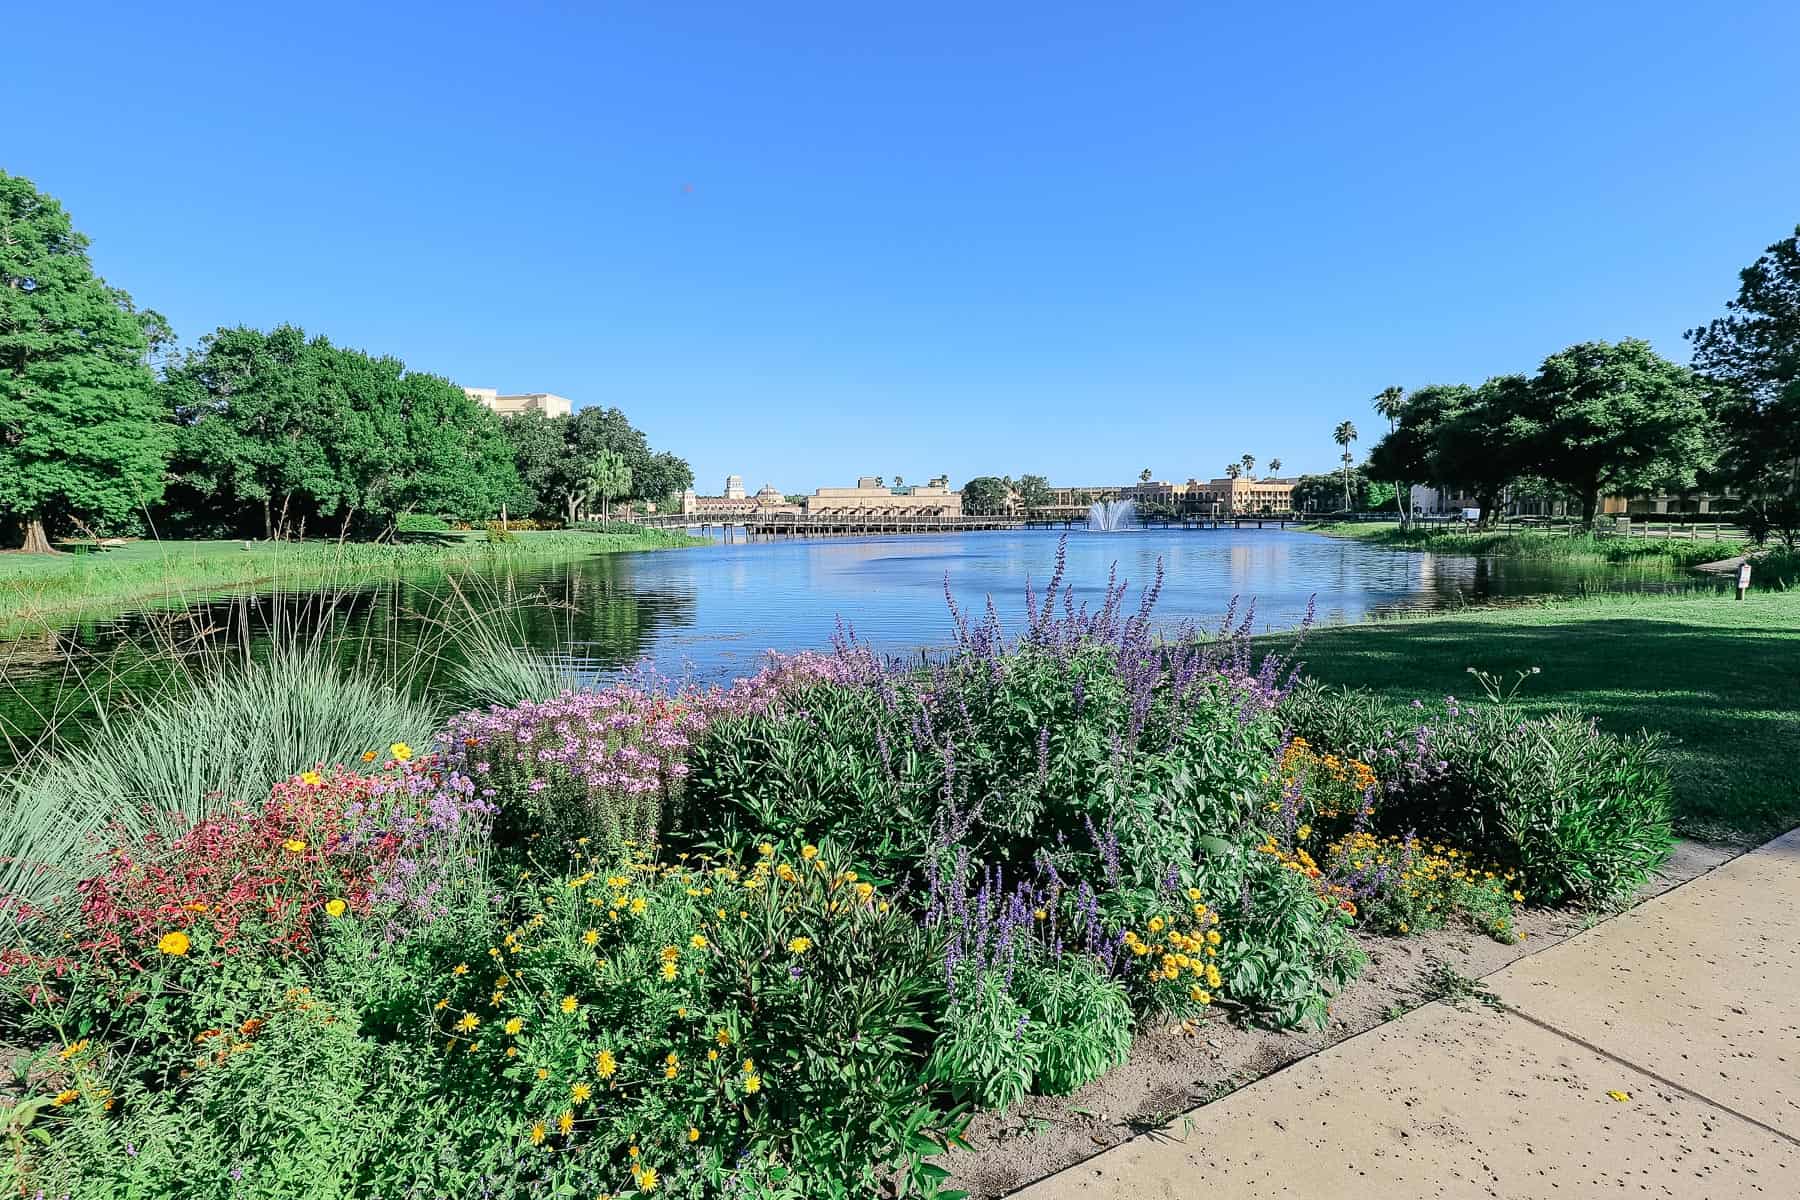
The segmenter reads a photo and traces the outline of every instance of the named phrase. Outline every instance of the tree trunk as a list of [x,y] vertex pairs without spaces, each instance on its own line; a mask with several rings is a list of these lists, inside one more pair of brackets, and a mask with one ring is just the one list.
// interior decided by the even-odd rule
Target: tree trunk
[[577,496],[573,494],[566,495],[566,502],[568,515],[567,522],[570,527],[573,527],[576,523]]
[[1395,481],[1393,485],[1395,489],[1395,501],[1401,527],[1403,531],[1410,527],[1411,508],[1410,503],[1410,486],[1403,481]]
[[1591,485],[1583,490],[1582,499],[1582,507],[1583,525],[1589,528],[1593,525],[1599,502],[1599,490],[1598,485]]
[[25,553],[40,554],[52,554],[59,553],[51,544],[41,518],[32,518],[27,522],[22,549]]

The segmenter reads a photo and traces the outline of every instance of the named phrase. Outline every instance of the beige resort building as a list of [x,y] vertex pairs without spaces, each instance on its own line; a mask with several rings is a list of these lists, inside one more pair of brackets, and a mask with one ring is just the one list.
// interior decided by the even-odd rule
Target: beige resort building
[[1292,491],[1299,480],[1292,478],[1241,476],[1235,479],[1223,477],[1206,481],[1190,478],[1182,485],[1159,480],[1118,489],[1119,498],[1164,504],[1188,511],[1242,513],[1282,513],[1292,511]]
[[820,487],[800,504],[790,504],[784,494],[767,483],[753,496],[746,496],[741,475],[728,475],[723,495],[703,497],[690,488],[682,496],[682,514],[704,519],[726,519],[768,515],[847,516],[962,516],[961,493],[950,489],[947,477],[940,476],[923,485],[890,487],[879,477],[861,476],[854,487]]
[[499,394],[495,388],[464,387],[464,392],[474,401],[501,416],[513,416],[528,412],[537,412],[547,417],[569,417],[572,413],[572,400],[555,394],[544,392],[509,394]]

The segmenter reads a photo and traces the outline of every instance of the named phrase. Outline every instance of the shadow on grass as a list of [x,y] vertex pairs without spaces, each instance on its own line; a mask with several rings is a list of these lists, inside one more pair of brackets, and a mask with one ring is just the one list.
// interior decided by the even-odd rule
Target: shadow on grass
[[1448,618],[1407,625],[1332,628],[1313,632],[1300,653],[1307,674],[1328,684],[1370,688],[1397,702],[1439,703],[1447,695],[1480,695],[1471,666],[1510,679],[1514,671],[1542,668],[1520,690],[1519,703],[1531,712],[1573,704],[1613,732],[1649,731],[1669,738],[1671,767],[1676,780],[1676,828],[1686,836],[1712,840],[1761,841],[1800,823],[1800,775],[1793,758],[1800,749],[1800,631],[1701,624],[1621,616],[1539,624],[1516,624]]

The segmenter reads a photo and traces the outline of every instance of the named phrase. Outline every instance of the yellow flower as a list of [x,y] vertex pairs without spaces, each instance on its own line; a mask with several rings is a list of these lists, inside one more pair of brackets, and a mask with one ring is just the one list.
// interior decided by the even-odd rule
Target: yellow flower
[[516,1016],[507,1020],[503,1027],[506,1034],[510,1036],[516,1036],[521,1032],[523,1023],[521,1018]]
[[715,1039],[720,1047],[729,1046],[733,1040],[731,1032],[728,1028],[722,1027],[715,1032]]
[[363,752],[361,758],[365,763],[372,762],[377,756],[376,752],[372,750]]
[[687,1132],[687,1139],[690,1143],[697,1142],[700,1138],[700,1131],[695,1127],[690,1127]]
[[84,1051],[90,1043],[88,1039],[80,1039],[66,1046],[58,1054],[58,1058],[65,1061]]
[[395,761],[404,763],[412,758],[414,752],[410,746],[402,742],[397,742],[390,745],[389,752]]
[[584,1082],[577,1082],[571,1086],[571,1098],[573,1102],[578,1104],[587,1101],[591,1095],[591,1086]]
[[597,944],[599,937],[598,931],[590,928],[583,933],[582,940],[587,946],[592,947]]
[[695,934],[690,937],[689,942],[690,946],[695,949],[705,949],[708,943],[706,938],[699,934]]
[[679,967],[674,961],[666,961],[661,964],[660,971],[661,978],[665,981],[672,982],[679,976]]
[[565,1110],[557,1119],[558,1131],[566,1136],[572,1129],[575,1119],[572,1110]]
[[788,949],[795,954],[803,954],[811,948],[813,943],[808,937],[800,936],[789,940]]
[[544,1142],[546,1135],[546,1129],[543,1121],[533,1123],[529,1132],[529,1139],[533,1145],[540,1145]]
[[574,1014],[579,1004],[573,995],[565,995],[560,1002],[559,1006],[561,1011],[565,1014]]
[[347,904],[342,898],[333,898],[326,903],[325,910],[330,917],[335,918],[342,917],[347,910]]
[[283,843],[284,849],[291,853],[297,854],[306,851],[307,845],[305,841],[298,839],[289,839]]
[[819,852],[817,847],[810,844],[802,846],[801,856],[804,860],[811,861],[817,858]]
[[611,1078],[617,1071],[617,1060],[611,1051],[603,1049],[599,1054],[596,1065],[596,1072],[599,1077],[604,1079]]
[[636,1173],[636,1178],[640,1191],[647,1193],[652,1192],[656,1189],[659,1177],[656,1169],[647,1167]]
[[189,951],[191,943],[188,935],[184,932],[177,930],[162,935],[157,944],[157,949],[163,954],[173,956],[185,956]]
[[761,1087],[761,1077],[753,1073],[744,1075],[743,1084],[743,1088],[746,1095],[757,1093]]
[[1210,1005],[1212,998],[1209,992],[1196,986],[1190,990],[1190,999],[1194,1002],[1203,1006]]
[[1523,902],[1524,898],[1522,891],[1518,890],[1514,890],[1512,893],[1512,897],[1515,902]]
[[643,898],[639,897],[631,900],[630,905],[630,912],[634,915],[642,915],[647,907],[647,903]]
[[299,777],[301,783],[307,786],[315,787],[323,785],[323,777],[317,770],[309,770],[302,773]]
[[1611,1090],[1606,1093],[1610,1098],[1618,1102],[1625,1102],[1631,1100],[1629,1093],[1617,1090]]
[[865,882],[857,883],[854,890],[859,900],[866,903],[872,898],[874,891],[873,885]]
[[55,1107],[63,1107],[79,1098],[79,1092],[74,1089],[69,1089],[61,1092],[54,1098],[52,1102]]
[[480,1018],[471,1012],[465,1011],[454,1027],[461,1032],[471,1032],[480,1024]]
[[758,845],[759,854],[765,857],[772,855],[774,852],[774,847],[769,843],[765,842]]
[[451,970],[452,975],[457,976],[466,975],[469,971],[468,963],[460,963]]

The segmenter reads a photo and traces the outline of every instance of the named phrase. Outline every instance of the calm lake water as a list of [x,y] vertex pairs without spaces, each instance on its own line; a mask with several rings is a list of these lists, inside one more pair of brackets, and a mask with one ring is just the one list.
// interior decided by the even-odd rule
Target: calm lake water
[[[952,641],[944,589],[976,617],[991,597],[1009,633],[1021,630],[1026,580],[1041,589],[1052,571],[1061,534],[1049,530],[874,538],[721,542],[691,549],[622,554],[459,577],[490,600],[498,593],[532,600],[523,610],[521,639],[564,655],[588,672],[603,674],[648,657],[664,674],[720,681],[753,671],[764,651],[827,647],[840,619],[864,641],[895,654],[942,647]],[[1607,567],[1416,553],[1295,531],[1248,530],[1149,530],[1068,534],[1066,578],[1081,599],[1098,600],[1111,569],[1131,585],[1131,605],[1162,563],[1163,583],[1156,615],[1165,626],[1187,621],[1213,626],[1235,598],[1254,609],[1257,631],[1296,626],[1312,602],[1318,623],[1352,622],[1379,615],[1585,591],[1692,587],[1694,579],[1659,566]],[[450,585],[443,574],[429,574],[347,589],[224,597],[181,613],[130,613],[0,648],[8,686],[0,692],[0,716],[15,735],[35,723],[30,710],[52,705],[65,661],[152,642],[266,639],[270,622],[304,627],[326,608],[334,621],[396,653],[433,637],[427,614]],[[369,655],[366,642],[345,654]]]

